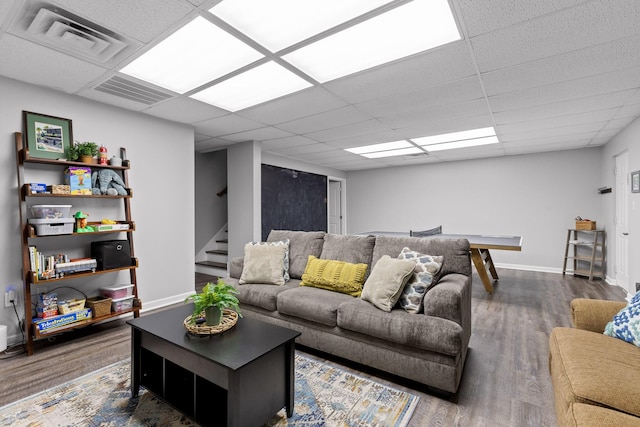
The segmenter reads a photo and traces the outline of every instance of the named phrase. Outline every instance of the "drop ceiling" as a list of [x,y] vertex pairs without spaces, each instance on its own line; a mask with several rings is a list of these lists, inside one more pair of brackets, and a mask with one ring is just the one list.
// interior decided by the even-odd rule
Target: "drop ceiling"
[[[63,0],[50,1],[6,0],[0,4],[0,76],[56,89],[107,104],[194,126],[195,134],[194,149],[198,152],[215,151],[246,140],[260,141],[264,152],[345,171],[602,146],[640,115],[640,2],[633,0],[449,0],[462,40],[324,83],[315,82],[311,87],[234,113],[135,79],[119,72],[124,66],[198,16],[206,16],[219,1],[182,0],[97,1]],[[500,143],[486,146],[442,151],[427,154],[368,159],[344,150],[353,147],[494,126]],[[42,9],[60,14],[59,24],[48,24],[49,14],[39,15]],[[35,57],[47,62],[47,68],[29,66]],[[41,26],[45,37],[32,34]],[[408,0],[396,0],[390,6],[405,4]]]

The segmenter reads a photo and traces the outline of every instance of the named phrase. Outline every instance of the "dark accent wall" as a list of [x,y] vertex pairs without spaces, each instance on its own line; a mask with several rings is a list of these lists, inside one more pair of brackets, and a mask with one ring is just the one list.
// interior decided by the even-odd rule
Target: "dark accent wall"
[[265,241],[271,229],[310,231],[327,231],[327,176],[262,164],[262,186],[261,190],[262,204],[262,240]]

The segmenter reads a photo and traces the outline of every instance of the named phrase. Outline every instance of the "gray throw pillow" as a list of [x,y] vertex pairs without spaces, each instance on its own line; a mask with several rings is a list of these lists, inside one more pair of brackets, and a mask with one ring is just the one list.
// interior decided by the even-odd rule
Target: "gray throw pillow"
[[427,291],[437,283],[438,275],[444,261],[444,256],[432,256],[413,251],[409,248],[405,246],[397,259],[414,260],[416,263],[413,273],[406,284],[400,297],[398,303],[403,309],[409,313],[418,313],[422,310],[423,300]]
[[376,263],[364,285],[361,297],[362,299],[371,303],[376,307],[386,312],[390,312],[397,302],[408,279],[413,273],[416,264],[415,260],[407,260],[395,259],[385,255]]
[[285,285],[283,262],[286,248],[282,245],[254,245],[251,243],[247,243],[244,248],[244,263],[242,273],[238,284],[264,284]]

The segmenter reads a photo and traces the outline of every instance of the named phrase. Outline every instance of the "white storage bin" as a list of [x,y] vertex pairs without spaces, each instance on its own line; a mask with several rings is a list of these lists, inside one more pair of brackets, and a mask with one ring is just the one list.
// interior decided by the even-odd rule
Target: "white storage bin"
[[28,223],[33,225],[38,236],[56,235],[69,234],[73,234],[75,220],[72,218],[57,218],[53,219],[28,219]]
[[132,295],[124,298],[114,299],[112,301],[112,312],[116,312],[115,313],[131,309],[133,306],[133,302],[134,296]]
[[66,218],[70,217],[69,213],[72,205],[31,205],[30,208],[31,218],[40,219],[55,219]]
[[98,288],[102,296],[109,297],[114,299],[118,299],[127,297],[133,295],[133,284],[127,284],[123,285],[112,285]]

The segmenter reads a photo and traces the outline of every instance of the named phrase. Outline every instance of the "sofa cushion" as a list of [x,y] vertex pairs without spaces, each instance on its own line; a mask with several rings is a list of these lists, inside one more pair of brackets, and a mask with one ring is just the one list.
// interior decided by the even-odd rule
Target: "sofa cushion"
[[640,427],[640,418],[607,408],[587,404],[575,403],[570,406],[568,417],[570,421],[568,425],[584,427]]
[[277,300],[277,307],[280,314],[292,316],[333,327],[337,325],[337,311],[339,306],[346,301],[354,300],[354,298],[345,294],[333,292],[311,287],[299,287],[279,294]]
[[400,236],[386,236],[380,235],[376,237],[372,260],[372,268],[383,255],[388,255],[392,257],[397,257],[405,246],[413,250],[421,253],[444,257],[441,274],[442,276],[453,273],[459,273],[468,276],[472,274],[470,258],[470,247],[467,239],[420,238],[416,237]]
[[397,302],[401,294],[408,279],[412,276],[416,264],[415,260],[405,260],[383,256],[376,264],[366,281],[363,288],[361,298],[371,303],[376,307],[386,312],[390,312]]
[[286,247],[281,245],[255,245],[252,243],[246,243],[244,249],[244,266],[239,281],[240,284],[254,283],[280,285],[285,285],[284,272],[284,261]]
[[267,238],[267,242],[271,242],[289,240],[289,274],[291,278],[300,279],[306,266],[309,254],[320,258],[324,241],[325,232],[320,231],[314,232],[297,231],[279,230],[272,230]]
[[299,287],[300,280],[296,279],[292,279],[284,285],[280,286],[270,286],[262,284],[239,284],[238,279],[228,278],[224,278],[225,282],[235,287],[238,292],[237,297],[240,303],[241,311],[243,305],[249,305],[259,307],[269,311],[277,311],[277,298],[278,294],[287,290]]
[[422,315],[412,315],[401,309],[394,309],[389,313],[381,311],[372,305],[361,299],[353,299],[340,305],[338,309],[337,325],[341,328],[382,339],[393,343],[454,356],[459,355],[461,351],[463,330],[461,326],[454,322],[445,319]]
[[420,312],[422,308],[424,296],[429,289],[436,284],[443,263],[444,257],[440,256],[433,256],[414,251],[409,248],[405,247],[397,258],[402,259],[416,260],[416,264],[413,273],[409,278],[399,298],[399,306],[409,313],[415,314]]
[[555,394],[557,412],[560,414],[569,410],[569,406],[575,402],[608,407],[640,417],[640,402],[637,398],[637,386],[640,382],[640,349],[623,341],[609,337],[599,333],[572,328],[557,327],[552,330],[549,341],[550,368]]
[[308,261],[305,271],[302,276],[302,281],[301,286],[309,286],[348,294],[352,296],[360,296],[362,291],[363,286],[367,269],[367,264],[354,264],[342,261],[333,260],[319,259],[314,256],[310,255]]
[[631,299],[628,304],[615,315],[613,316],[613,320],[607,323],[604,330],[605,335],[623,340],[628,343],[630,343],[640,347],[640,292],[637,292]]
[[321,254],[318,258],[337,260],[355,264],[363,263],[371,266],[372,255],[375,242],[375,236],[342,235],[336,234],[326,234],[324,237],[324,242]]

